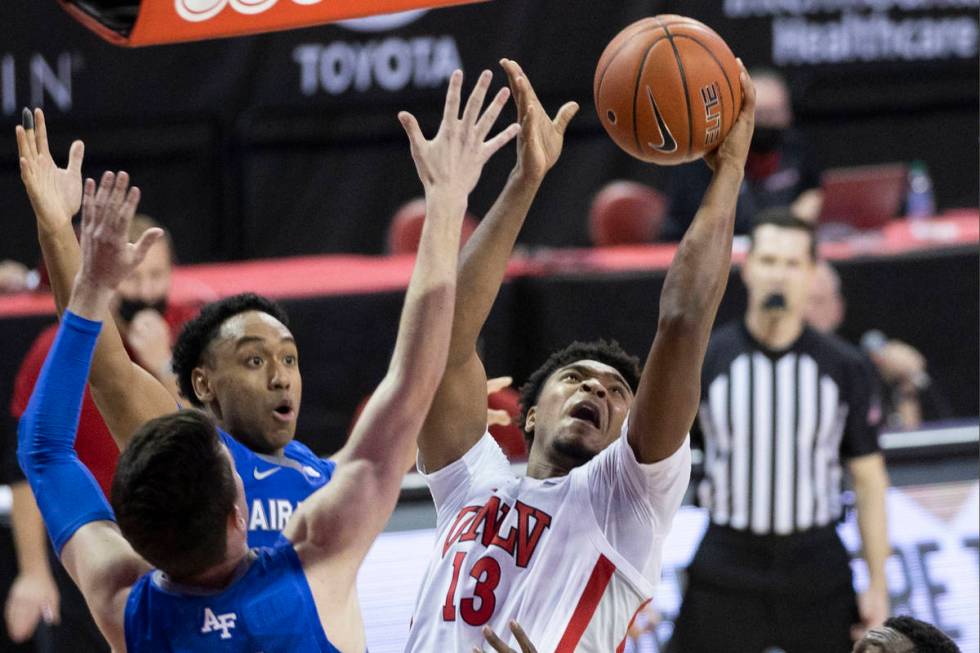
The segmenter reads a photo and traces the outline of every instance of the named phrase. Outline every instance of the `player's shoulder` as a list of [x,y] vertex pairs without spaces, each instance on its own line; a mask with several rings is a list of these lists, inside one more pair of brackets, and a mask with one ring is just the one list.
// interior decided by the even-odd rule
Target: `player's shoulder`
[[288,443],[284,449],[284,455],[307,465],[311,466],[319,471],[324,472],[331,475],[336,466],[336,462],[332,460],[318,456],[305,444],[294,439]]

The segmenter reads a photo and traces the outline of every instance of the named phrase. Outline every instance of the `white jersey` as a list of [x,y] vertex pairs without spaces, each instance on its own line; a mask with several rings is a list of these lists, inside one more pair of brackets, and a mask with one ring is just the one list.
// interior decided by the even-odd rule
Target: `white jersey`
[[625,423],[620,438],[589,462],[562,477],[541,480],[514,475],[498,444],[487,434],[459,460],[426,476],[437,510],[437,543],[418,595],[406,651],[421,653],[455,653],[482,646],[481,628],[488,623],[503,639],[513,638],[507,625],[512,618],[522,625],[540,653],[583,651],[606,653],[622,650],[629,624],[640,609],[650,601],[659,578],[663,542],[689,482],[691,464],[689,438],[671,457],[651,465],[639,464],[628,442]]

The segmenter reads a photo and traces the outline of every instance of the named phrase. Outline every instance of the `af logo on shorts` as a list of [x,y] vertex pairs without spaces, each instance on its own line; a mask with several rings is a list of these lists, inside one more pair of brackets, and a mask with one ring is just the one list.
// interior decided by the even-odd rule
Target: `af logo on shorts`
[[235,623],[238,616],[234,613],[228,613],[217,615],[207,606],[204,613],[204,623],[201,630],[202,635],[217,631],[221,631],[220,639],[230,639],[231,635],[230,631],[235,628]]

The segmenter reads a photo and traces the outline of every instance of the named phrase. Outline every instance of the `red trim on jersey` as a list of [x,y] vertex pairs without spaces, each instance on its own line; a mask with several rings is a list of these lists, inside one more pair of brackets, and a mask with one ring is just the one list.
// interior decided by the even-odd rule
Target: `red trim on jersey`
[[586,629],[616,568],[614,564],[601,554],[594,567],[569,623],[556,649],[556,653],[574,653],[578,643]]
[[640,612],[650,603],[652,599],[646,599],[637,609],[634,613],[627,627],[627,631],[617,648],[615,653],[623,653],[625,649],[626,640],[633,625]]

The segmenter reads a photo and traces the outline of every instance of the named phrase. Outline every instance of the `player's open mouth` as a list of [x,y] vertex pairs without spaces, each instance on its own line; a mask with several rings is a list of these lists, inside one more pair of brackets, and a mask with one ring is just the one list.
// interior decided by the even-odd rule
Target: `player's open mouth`
[[591,423],[595,428],[600,429],[601,413],[599,407],[590,402],[583,402],[576,405],[571,412],[571,417]]
[[273,413],[276,418],[282,421],[291,421],[295,416],[295,411],[292,405],[292,401],[285,400],[281,402],[274,408]]

